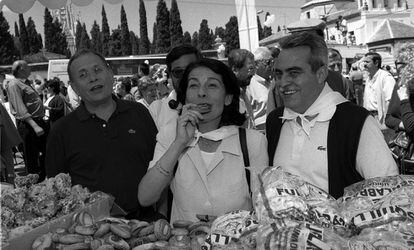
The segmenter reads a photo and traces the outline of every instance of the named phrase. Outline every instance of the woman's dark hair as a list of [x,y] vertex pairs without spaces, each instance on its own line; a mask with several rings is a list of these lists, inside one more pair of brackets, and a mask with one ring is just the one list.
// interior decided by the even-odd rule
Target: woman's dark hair
[[47,81],[46,86],[48,88],[52,88],[53,93],[56,94],[56,95],[60,93],[60,90],[61,82],[58,78],[54,78],[52,79]]
[[121,83],[123,85],[126,92],[126,93],[130,93],[132,86],[131,82],[131,78],[127,77],[128,78],[124,78]]
[[211,70],[222,77],[223,83],[225,87],[226,95],[232,95],[232,100],[230,104],[224,106],[224,107],[219,126],[234,125],[241,126],[245,122],[246,118],[245,114],[240,113],[239,109],[239,105],[240,89],[237,82],[237,79],[232,70],[222,62],[214,59],[203,58],[199,61],[188,65],[180,82],[177,91],[177,99],[180,103],[185,104],[186,94],[188,83],[188,77],[191,71],[197,68],[205,67]]

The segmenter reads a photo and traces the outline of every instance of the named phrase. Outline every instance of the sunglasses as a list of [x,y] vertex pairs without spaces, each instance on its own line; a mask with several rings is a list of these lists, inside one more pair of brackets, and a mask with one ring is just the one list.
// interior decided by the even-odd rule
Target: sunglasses
[[176,78],[181,79],[183,77],[185,70],[184,68],[174,68],[176,69],[172,69],[171,72],[172,76],[174,76]]

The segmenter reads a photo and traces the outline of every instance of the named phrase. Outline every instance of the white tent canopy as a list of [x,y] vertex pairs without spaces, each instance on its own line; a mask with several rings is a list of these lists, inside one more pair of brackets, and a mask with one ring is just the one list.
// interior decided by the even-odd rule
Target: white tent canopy
[[[78,6],[84,6],[88,5],[94,1],[95,0],[0,0],[0,10],[2,9],[3,5],[7,7],[12,11],[18,13],[22,13],[26,12],[31,9],[35,2],[37,1],[39,2],[46,7],[50,9],[58,9],[63,7],[70,3],[71,3]],[[122,2],[124,0],[104,0],[108,3],[113,4],[118,4]]]

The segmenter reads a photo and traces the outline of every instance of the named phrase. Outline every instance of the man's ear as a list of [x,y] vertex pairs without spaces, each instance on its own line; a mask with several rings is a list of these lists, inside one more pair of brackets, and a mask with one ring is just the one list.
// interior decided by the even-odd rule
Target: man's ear
[[225,106],[226,106],[230,105],[233,99],[233,95],[229,94],[230,95],[226,95],[225,98],[224,102]]
[[319,69],[318,69],[316,73],[318,81],[319,82],[317,83],[324,84],[328,75],[328,69],[326,65],[321,66]]
[[69,81],[69,84],[72,88],[75,93],[79,96],[79,91],[77,85],[73,82]]

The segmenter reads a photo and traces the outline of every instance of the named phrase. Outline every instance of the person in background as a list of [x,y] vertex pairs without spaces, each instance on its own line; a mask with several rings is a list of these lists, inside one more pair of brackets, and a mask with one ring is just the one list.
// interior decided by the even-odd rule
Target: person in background
[[142,97],[138,102],[142,104],[148,109],[152,102],[156,100],[158,98],[157,91],[157,86],[154,80],[148,77],[144,78],[141,78],[139,81],[138,88]]
[[176,104],[176,88],[178,90],[179,82],[184,72],[186,67],[191,63],[197,61],[201,58],[201,54],[198,49],[188,44],[179,45],[171,49],[166,58],[167,69],[168,73],[171,78],[174,89],[171,92],[168,97],[160,100],[157,100],[152,103],[151,104],[149,109],[152,116],[159,131],[161,131],[161,128],[171,123],[175,126],[178,115],[176,108],[171,108],[169,105],[173,99]]
[[272,53],[267,47],[258,47],[254,53],[254,57],[256,66],[256,73],[251,79],[250,83],[246,89],[246,94],[250,102],[252,109],[254,118],[254,122],[256,129],[262,132],[265,132],[266,115],[268,98],[269,88],[270,87],[272,74],[271,73],[271,68],[273,64],[273,60]]
[[376,119],[379,123],[385,139],[387,143],[394,133],[392,130],[387,128],[385,124],[385,118],[391,98],[392,94],[395,84],[395,80],[392,75],[388,72],[381,69],[382,58],[378,53],[372,52],[368,52],[363,59],[362,64],[364,70],[368,76],[365,82],[364,97],[364,101],[363,107],[367,109]]
[[149,77],[150,72],[150,68],[149,64],[148,64],[144,62],[143,62],[138,65],[138,75],[139,79],[142,79],[144,77]]
[[400,79],[398,84],[395,85],[385,120],[385,124],[396,132],[402,131],[406,131],[407,135],[412,139],[414,139],[414,89],[414,67],[411,65],[414,60],[414,43],[408,43],[398,49],[396,56],[397,73]]
[[328,48],[328,67],[330,70],[338,73],[341,74],[342,80],[346,90],[345,95],[345,99],[346,98],[352,102],[356,102],[355,98],[353,82],[342,75],[343,70],[342,57],[339,51],[333,48]]
[[65,100],[60,94],[60,89],[61,83],[59,79],[55,78],[46,82],[46,88],[48,92],[48,97],[44,104],[45,112],[45,118],[49,123],[50,128],[56,121],[65,115]]
[[131,93],[132,84],[131,82],[131,78],[128,77],[128,78],[123,79],[121,83],[121,87],[123,91],[123,95],[122,99],[125,100],[131,101],[135,101],[135,99],[133,95]]
[[240,97],[241,106],[240,109],[241,112],[246,112],[247,118],[245,126],[247,128],[256,128],[254,118],[254,114],[252,105],[246,93],[246,90],[256,72],[256,66],[254,60],[254,55],[249,51],[245,49],[235,49],[229,52],[228,59],[228,65],[236,75],[241,92]]
[[[244,122],[246,118],[239,110],[239,99],[240,89],[234,74],[224,63],[213,59],[203,58],[198,62],[192,63],[186,69],[177,90],[177,98],[183,107],[176,126],[171,126],[158,137],[155,154],[147,172],[139,186],[138,196],[140,203],[147,206],[157,202],[161,194],[166,187],[170,186],[173,194],[171,221],[182,220],[197,221],[196,214],[219,215],[238,209],[252,210],[252,199],[250,193],[255,193],[258,188],[257,174],[261,172],[267,162],[266,147],[266,140],[264,135],[254,130],[245,130],[249,161],[254,165],[245,167],[239,137],[239,128]],[[178,166],[175,171],[177,160]]]
[[362,106],[363,104],[363,93],[364,87],[363,78],[363,74],[359,69],[356,63],[354,63],[353,65],[352,63],[351,69],[349,75],[350,80],[353,82],[355,98],[356,102],[357,105]]
[[34,82],[33,86],[36,91],[39,95],[39,97],[43,100],[44,100],[48,97],[46,96],[44,96],[45,91],[47,94],[46,85],[46,81],[43,82],[39,79],[35,79]]
[[57,121],[52,128],[48,139],[46,159],[46,169],[48,177],[52,177],[60,173],[69,173],[73,185],[79,184],[93,191],[102,191],[115,196],[115,203],[127,212],[126,218],[137,218],[143,220],[154,220],[145,212],[149,210],[139,205],[137,196],[139,182],[145,174],[148,165],[153,156],[157,129],[147,109],[138,103],[119,99],[112,95],[113,85],[113,73],[103,56],[91,50],[83,49],[77,51],[70,59],[68,65],[68,73],[71,84],[74,90],[81,98],[81,105],[74,111]]
[[1,160],[0,164],[1,172],[1,181],[9,183],[14,184],[15,173],[13,159],[13,148],[18,146],[22,141],[22,140],[11,118],[2,103],[0,103],[0,154]]
[[326,81],[328,73],[328,52],[326,44],[322,37],[310,32],[301,32],[284,38],[280,41],[281,51],[274,65],[275,79],[285,106],[272,111],[267,117],[266,134],[268,142],[269,165],[281,166],[287,171],[302,177],[306,181],[315,185],[337,198],[343,195],[344,188],[363,179],[381,176],[398,175],[398,169],[389,149],[382,137],[378,124],[368,111],[350,102],[339,93],[332,90]]
[[12,68],[12,72],[15,78],[10,80],[7,85],[7,92],[10,104],[11,113],[15,116],[18,130],[23,141],[24,149],[24,160],[28,173],[39,174],[39,181],[42,181],[45,177],[45,164],[47,129],[47,124],[43,119],[45,113],[42,100],[37,92],[30,84],[28,77],[30,76],[31,70],[26,61],[18,60],[13,63]]

